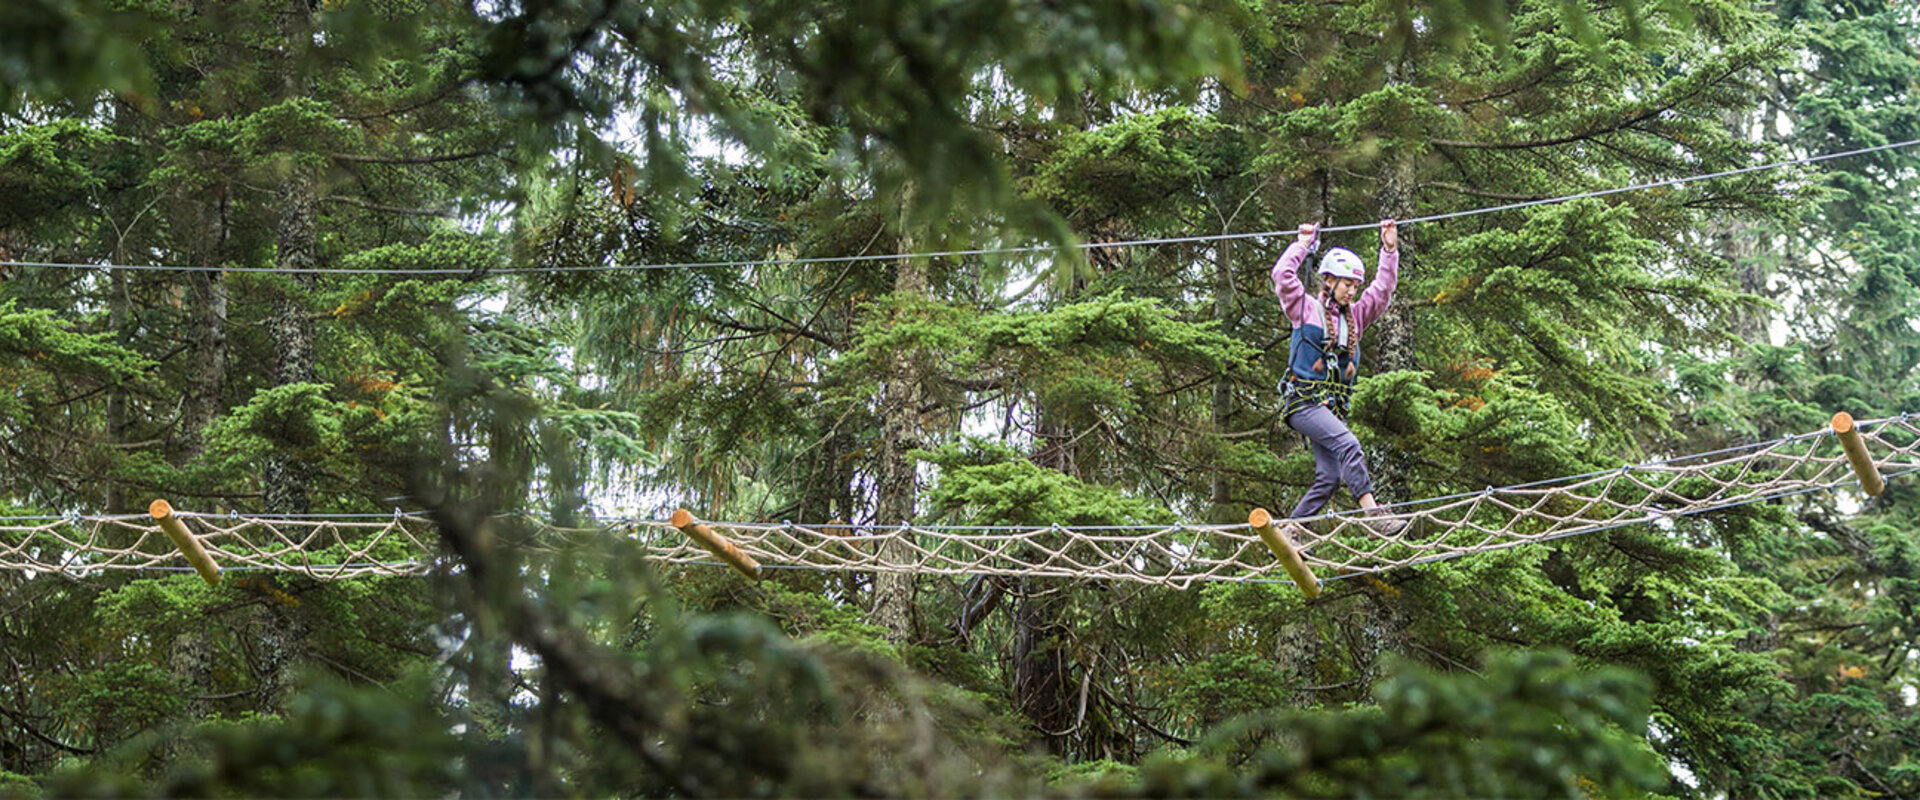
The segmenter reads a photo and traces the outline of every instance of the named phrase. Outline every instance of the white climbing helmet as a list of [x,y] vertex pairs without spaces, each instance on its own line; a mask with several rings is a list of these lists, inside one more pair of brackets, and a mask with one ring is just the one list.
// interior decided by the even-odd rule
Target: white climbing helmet
[[1364,281],[1365,276],[1363,263],[1357,255],[1344,248],[1334,248],[1321,257],[1318,269],[1320,275]]

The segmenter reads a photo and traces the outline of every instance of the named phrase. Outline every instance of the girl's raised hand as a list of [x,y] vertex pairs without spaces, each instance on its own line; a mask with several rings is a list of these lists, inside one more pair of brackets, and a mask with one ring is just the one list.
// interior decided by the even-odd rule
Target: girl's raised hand
[[1303,245],[1311,245],[1315,238],[1317,230],[1317,226],[1313,223],[1301,223],[1298,228],[1298,242]]
[[1383,248],[1389,251],[1397,250],[1398,240],[1396,219],[1386,219],[1381,222],[1381,238]]

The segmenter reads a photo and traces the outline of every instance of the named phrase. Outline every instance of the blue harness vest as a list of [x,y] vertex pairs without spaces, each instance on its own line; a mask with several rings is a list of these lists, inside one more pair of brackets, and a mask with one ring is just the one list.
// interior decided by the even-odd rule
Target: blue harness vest
[[[1353,384],[1344,378],[1348,364],[1357,364],[1358,347],[1350,358],[1346,347],[1331,341],[1323,325],[1304,323],[1295,327],[1290,336],[1289,351],[1289,369],[1278,387],[1282,397],[1282,420],[1287,419],[1300,410],[1317,405],[1325,405],[1343,420],[1347,417]],[[1340,317],[1347,336],[1357,336],[1357,331],[1351,330],[1352,323],[1350,315]],[[1321,364],[1324,369],[1314,370],[1315,363]],[[1327,315],[1321,314],[1323,322]]]

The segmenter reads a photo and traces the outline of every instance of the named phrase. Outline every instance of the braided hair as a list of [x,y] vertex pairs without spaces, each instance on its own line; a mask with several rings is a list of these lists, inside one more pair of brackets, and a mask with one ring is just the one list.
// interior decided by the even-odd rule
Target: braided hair
[[1344,380],[1350,383],[1354,380],[1357,370],[1357,348],[1359,333],[1349,305],[1332,303],[1331,279],[1323,275],[1320,279],[1319,303],[1323,311],[1323,338],[1320,348],[1322,355],[1315,363],[1315,372],[1326,370],[1325,354],[1333,350],[1336,344],[1333,321],[1336,317],[1345,319],[1347,332],[1347,363]]

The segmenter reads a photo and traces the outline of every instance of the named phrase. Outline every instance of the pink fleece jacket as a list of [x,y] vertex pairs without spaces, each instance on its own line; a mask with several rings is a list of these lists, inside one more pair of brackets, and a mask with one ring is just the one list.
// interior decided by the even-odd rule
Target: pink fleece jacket
[[[1308,255],[1306,247],[1296,241],[1287,248],[1276,262],[1271,273],[1275,291],[1290,322],[1296,327],[1307,325],[1325,328],[1324,313],[1316,295],[1309,295],[1298,271]],[[1378,265],[1372,278],[1352,305],[1356,342],[1361,332],[1384,312],[1391,302],[1397,283],[1399,256],[1397,249],[1390,251],[1382,248],[1378,257]]]

